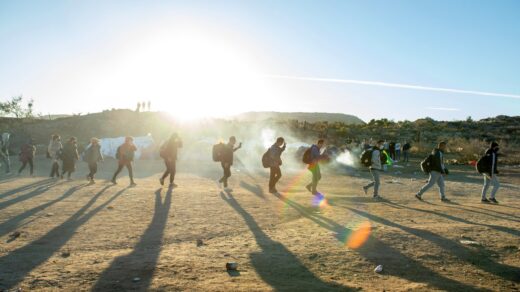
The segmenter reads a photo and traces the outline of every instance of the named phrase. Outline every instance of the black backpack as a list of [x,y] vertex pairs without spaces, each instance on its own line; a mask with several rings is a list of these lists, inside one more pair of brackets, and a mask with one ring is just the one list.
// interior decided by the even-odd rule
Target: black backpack
[[372,160],[373,148],[368,148],[361,153],[360,160],[362,165],[366,167],[370,167],[372,164]]
[[212,157],[214,162],[221,162],[225,145],[224,143],[218,143],[213,146],[212,153]]
[[121,146],[119,146],[116,151],[116,155],[115,155],[116,157],[115,158],[119,160],[121,158],[120,149],[121,151]]
[[306,150],[303,155],[302,160],[303,163],[307,164],[311,164],[312,162],[312,147],[311,147],[307,149]]
[[262,159],[262,164],[264,168],[270,168],[272,164],[272,161],[270,153],[270,149],[269,149],[263,154]]
[[481,174],[489,172],[489,162],[490,156],[488,155],[484,155],[478,160],[476,164],[476,168],[477,172]]
[[433,161],[433,154],[429,154],[421,163],[420,165],[423,172],[427,174],[431,172]]

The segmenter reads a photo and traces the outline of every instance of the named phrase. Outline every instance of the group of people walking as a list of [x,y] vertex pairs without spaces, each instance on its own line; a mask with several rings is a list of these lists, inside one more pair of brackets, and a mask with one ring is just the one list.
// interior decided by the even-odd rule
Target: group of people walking
[[[385,140],[379,140],[375,145],[363,146],[364,150],[361,159],[370,172],[372,179],[367,185],[363,186],[363,191],[366,195],[371,188],[373,199],[380,199],[381,176],[386,169],[389,158],[385,148],[390,147],[397,150],[395,158],[399,158],[402,148],[405,161],[409,161],[409,151],[411,147],[407,141],[404,145],[389,145]],[[50,177],[70,180],[72,174],[76,169],[76,162],[80,159],[76,137],[70,137],[63,145],[59,135],[53,135],[47,148],[47,156],[51,161]],[[445,178],[449,173],[444,157],[447,147],[447,142],[440,142],[437,146],[421,165],[423,169],[429,176],[428,182],[415,194],[415,198],[422,200],[424,193],[435,185],[439,188],[440,201],[449,202],[445,190]],[[479,171],[483,175],[484,181],[481,197],[481,203],[497,203],[496,194],[500,186],[498,178],[498,156],[499,146],[497,142],[492,142],[479,163]],[[314,195],[320,193],[317,189],[321,176],[320,164],[329,159],[325,151],[325,139],[320,139],[306,150],[302,158],[312,176],[311,181],[306,185],[306,189]],[[175,183],[176,167],[179,148],[183,147],[182,139],[174,132],[160,147],[159,156],[164,160],[165,170],[159,181],[160,185],[165,185],[165,180],[169,178],[169,187],[178,187]],[[282,155],[286,148],[286,143],[284,137],[278,137],[275,142],[267,151],[262,158],[262,163],[265,167],[270,169],[270,174],[268,186],[270,193],[278,193],[276,186],[282,176]],[[221,164],[223,175],[217,182],[226,189],[230,189],[228,181],[231,176],[231,170],[234,160],[234,153],[242,147],[242,143],[237,144],[237,139],[231,135],[227,144],[219,143],[213,147],[213,159]],[[118,163],[117,168],[112,177],[111,182],[117,185],[117,177],[123,169],[127,168],[131,186],[136,186],[132,165],[137,148],[132,137],[126,137],[124,143],[118,147],[115,155]],[[89,172],[86,177],[90,184],[94,184],[99,162],[103,161],[100,140],[93,137],[83,154],[83,159],[88,165]],[[18,171],[19,175],[28,165],[31,176],[34,171],[34,158],[36,149],[32,139],[21,146],[19,157],[22,164]],[[0,154],[2,161],[6,166],[6,173],[10,173],[10,166],[7,140],[10,138],[3,133],[1,141]],[[488,197],[488,190],[492,185],[492,189]]]

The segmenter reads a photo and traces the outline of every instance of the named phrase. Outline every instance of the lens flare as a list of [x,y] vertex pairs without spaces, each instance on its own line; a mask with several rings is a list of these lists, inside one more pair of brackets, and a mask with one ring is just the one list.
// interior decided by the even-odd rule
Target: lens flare
[[346,242],[346,246],[350,248],[355,249],[360,248],[368,239],[371,233],[371,225],[369,221],[365,221],[359,225],[357,229],[353,230]]
[[327,200],[323,194],[318,192],[318,193],[313,196],[312,201],[312,206],[322,208],[328,207],[329,205],[328,201]]

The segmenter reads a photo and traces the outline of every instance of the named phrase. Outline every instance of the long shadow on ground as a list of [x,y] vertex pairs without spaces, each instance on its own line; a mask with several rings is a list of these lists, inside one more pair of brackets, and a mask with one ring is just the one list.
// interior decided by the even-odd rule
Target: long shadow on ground
[[[431,287],[438,289],[452,291],[476,291],[476,287],[471,286],[443,276],[424,266],[419,262],[408,257],[396,249],[392,247],[372,236],[371,236],[366,244],[355,251],[363,257],[371,262],[374,266],[378,265],[382,262],[388,263],[393,262],[395,267],[400,267],[404,264],[409,266],[405,269],[385,269],[385,274],[387,274],[414,282],[424,283]],[[314,222],[321,227],[334,232],[337,234],[337,239],[343,242],[348,237],[351,230],[321,215],[311,212],[306,208],[282,195],[275,195],[288,206],[292,207],[304,217]]]
[[[0,283],[0,288],[9,290],[14,288],[34,269],[45,262],[63,246],[64,246],[77,230],[81,226],[103,209],[123,193],[127,189],[122,189],[113,195],[105,202],[93,209],[87,212],[110,186],[107,186],[94,195],[85,205],[62,224],[50,230],[47,234],[23,247],[19,248],[0,258],[0,279],[2,279]],[[22,258],[27,260],[21,261]]]
[[277,291],[293,291],[297,290],[302,291],[347,291],[352,290],[338,284],[328,283],[321,280],[304,266],[297,257],[288,250],[285,246],[278,242],[274,241],[267,236],[249,213],[243,209],[230,192],[221,192],[222,199],[230,205],[237,213],[241,215],[253,234],[257,243],[261,247],[261,252],[251,254],[251,263],[262,279]]
[[[163,203],[161,196],[161,188],[155,192],[155,208],[154,215],[150,224],[141,237],[140,241],[136,245],[130,254],[118,257],[111,264],[100,276],[92,290],[95,291],[115,291],[136,290],[146,291],[150,286],[159,257],[161,251],[164,232],[169,214],[172,197],[172,189],[170,188],[166,193],[165,198]],[[141,278],[137,284],[131,281],[136,277]]]
[[496,262],[489,258],[490,252],[481,247],[478,251],[476,251],[469,249],[456,242],[429,231],[409,227],[398,224],[378,216],[359,210],[351,208],[345,208],[352,212],[375,222],[399,229],[413,235],[428,241],[438,246],[448,253],[482,270],[507,280],[515,282],[520,282],[520,268]]
[[87,185],[78,185],[80,186],[75,186],[71,188],[59,197],[53,200],[47,202],[41,205],[37,206],[11,218],[8,220],[0,224],[0,237],[3,236],[17,228],[21,227],[28,224],[35,219],[30,221],[18,224],[27,218],[31,217],[39,212],[44,210],[52,205],[61,201],[71,196],[78,190],[86,186]]

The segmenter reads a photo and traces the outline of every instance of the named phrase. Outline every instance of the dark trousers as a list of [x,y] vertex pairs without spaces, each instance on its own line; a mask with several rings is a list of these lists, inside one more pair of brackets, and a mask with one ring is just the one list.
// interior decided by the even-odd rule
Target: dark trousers
[[58,177],[60,176],[59,169],[59,165],[57,161],[53,161],[51,168],[51,170],[50,177],[54,178],[55,176]]
[[309,187],[310,187],[312,193],[315,194],[317,193],[317,187],[318,183],[321,179],[321,173],[320,169],[319,164],[316,164],[309,166],[309,170],[312,174],[312,182],[306,186]]
[[231,177],[231,164],[227,163],[221,163],[223,170],[223,176],[220,180],[224,185],[224,187],[228,187],[228,178]]
[[118,167],[118,168],[114,174],[112,180],[115,181],[117,176],[122,170],[125,167],[125,165],[128,170],[129,176],[132,183],[134,182],[133,179],[133,172],[132,163],[130,162],[119,162]]
[[280,166],[273,166],[275,167],[270,167],[270,175],[269,186],[269,190],[274,190],[277,183],[280,179],[282,175]]
[[97,169],[98,167],[97,162],[92,162],[94,163],[88,163],[89,172],[88,177],[92,180],[94,179],[94,175],[97,173]]
[[33,163],[33,158],[27,158],[27,160],[22,162],[22,165],[18,172],[19,173],[21,173],[25,168],[28,163],[30,167],[30,175],[34,174],[33,173],[34,166]]
[[164,161],[166,168],[166,169],[162,177],[163,180],[167,178],[169,174],[170,178],[170,183],[171,185],[174,181],[176,172],[176,162],[175,160],[171,160],[165,159]]

